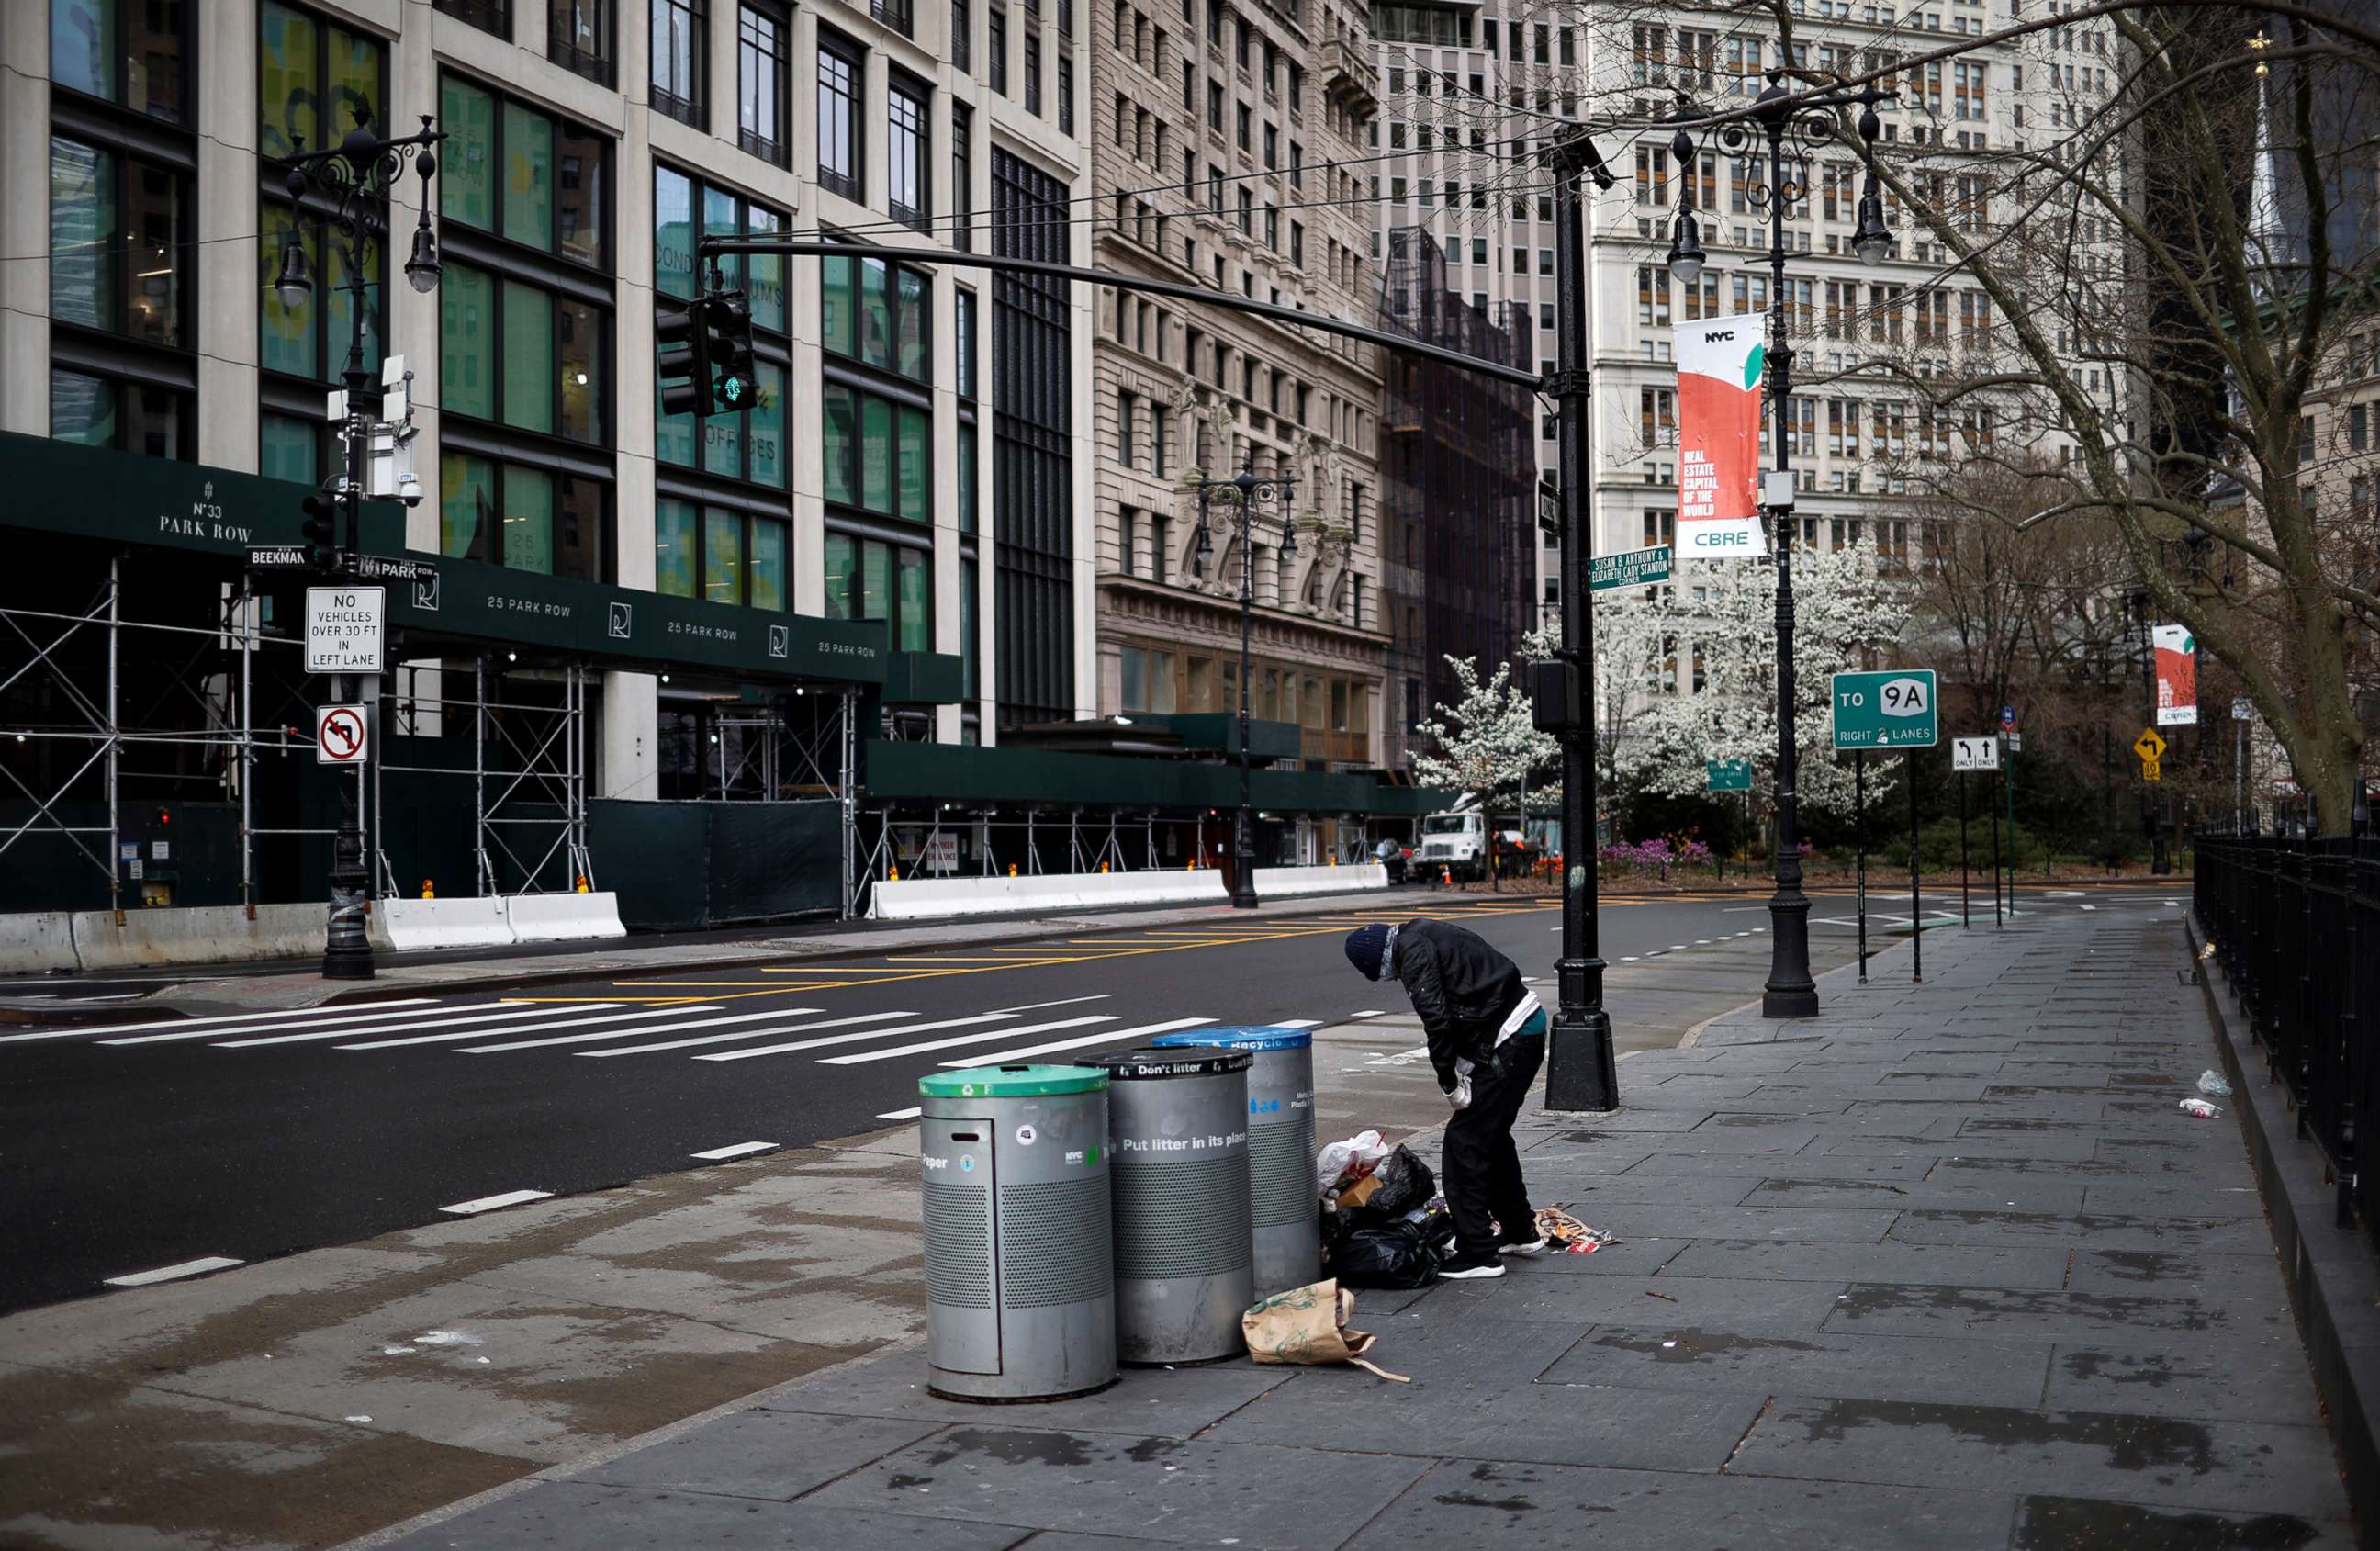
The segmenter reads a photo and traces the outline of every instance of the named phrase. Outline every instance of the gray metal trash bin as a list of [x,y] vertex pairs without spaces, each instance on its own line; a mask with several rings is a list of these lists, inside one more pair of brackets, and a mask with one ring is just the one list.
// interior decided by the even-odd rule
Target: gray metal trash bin
[[1092,1056],[1085,1063],[1107,1072],[1114,1230],[1118,1356],[1128,1364],[1180,1363],[1225,1358],[1244,1351],[1239,1317],[1254,1301],[1248,1182],[1247,1071],[1253,1058],[1241,1051],[1142,1048]]
[[1306,1030],[1265,1026],[1241,1026],[1174,1033],[1153,1039],[1152,1048],[1208,1047],[1243,1050],[1251,1054],[1247,1105],[1255,1296],[1259,1299],[1319,1280],[1321,1266],[1318,1201],[1314,1174],[1316,1148],[1312,1036]]
[[954,1400],[1060,1400],[1104,1388],[1118,1378],[1108,1146],[1108,1076],[1100,1071],[1079,1066],[1018,1065],[932,1072],[919,1081],[924,1255],[928,1288],[929,1391]]

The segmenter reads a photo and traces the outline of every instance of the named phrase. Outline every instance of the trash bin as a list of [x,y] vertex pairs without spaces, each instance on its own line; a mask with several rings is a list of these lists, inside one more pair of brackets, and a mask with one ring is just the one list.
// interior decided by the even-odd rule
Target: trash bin
[[1243,1351],[1240,1316],[1254,1300],[1248,1177],[1247,1074],[1253,1057],[1237,1050],[1138,1048],[1093,1056],[1085,1063],[1104,1070],[1112,1082],[1108,1094],[1113,1202],[1117,1351],[1122,1362],[1144,1365],[1223,1359]]
[[1153,1048],[1210,1047],[1250,1052],[1247,1112],[1255,1296],[1261,1299],[1321,1278],[1318,1202],[1314,1175],[1316,1151],[1312,1036],[1305,1030],[1246,1025],[1163,1035],[1152,1041]]
[[934,1072],[919,1079],[922,1215],[928,1300],[929,1391],[945,1399],[992,1401],[1061,1399],[1101,1389],[1117,1379],[1116,1291],[1111,1255],[1107,1073],[1087,1067],[1024,1064]]

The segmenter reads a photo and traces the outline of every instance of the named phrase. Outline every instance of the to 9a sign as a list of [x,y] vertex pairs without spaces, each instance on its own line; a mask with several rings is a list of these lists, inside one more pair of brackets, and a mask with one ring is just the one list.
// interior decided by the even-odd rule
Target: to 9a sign
[[1856,749],[1934,746],[1939,738],[1936,712],[1936,674],[1928,669],[1834,674],[1831,683],[1834,748]]

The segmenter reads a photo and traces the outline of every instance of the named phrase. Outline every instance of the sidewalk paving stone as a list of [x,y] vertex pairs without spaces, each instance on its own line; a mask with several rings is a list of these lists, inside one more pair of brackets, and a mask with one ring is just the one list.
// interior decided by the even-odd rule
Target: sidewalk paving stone
[[734,1496],[601,1486],[572,1481],[540,1484],[534,1491],[511,1496],[449,1522],[431,1525],[386,1544],[385,1551],[1005,1551],[1027,1538],[1026,1527],[804,1504],[761,1503]]
[[1972,1403],[2020,1407],[2040,1404],[2052,1357],[2052,1345],[1920,1337],[1882,1338],[1811,1333],[1790,1337],[1766,1337],[1655,1322],[1661,1304],[1648,1303],[1644,1318],[1625,1324],[1598,1325],[1538,1379],[1540,1385],[1585,1384],[1657,1389],[1710,1390],[1766,1397],[1781,1393],[1852,1399],[1924,1400],[1954,1392]]
[[[1126,1367],[1114,1386],[1090,1396],[1057,1402],[1011,1402],[998,1407],[999,1419],[1017,1425],[1187,1439],[1289,1379],[1295,1369],[1231,1363],[1169,1370]],[[865,1365],[844,1367],[788,1395],[762,1402],[765,1409],[832,1415],[896,1418],[961,1425],[980,1424],[989,1413],[985,1405],[940,1399],[928,1392],[929,1371],[923,1349],[912,1347]],[[1364,1321],[1383,1311],[1390,1294],[1362,1294]]]

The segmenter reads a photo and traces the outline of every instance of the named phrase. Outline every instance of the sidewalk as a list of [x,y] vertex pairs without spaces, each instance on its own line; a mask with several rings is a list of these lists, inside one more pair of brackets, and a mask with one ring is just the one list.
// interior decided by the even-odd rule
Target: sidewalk
[[1501,1533],[1538,1548],[1826,1546],[1831,1551],[2349,1546],[2348,1509],[2235,1120],[2192,1121],[2175,1107],[2213,1055],[2207,1015],[2187,984],[2180,919],[2131,915],[1928,935],[1926,985],[1909,987],[1905,947],[1871,963],[1871,986],[1827,975],[1825,1018],[1780,1026],[1741,1011],[1712,1022],[1693,1048],[1636,1054],[1621,1069],[1628,1108],[1592,1121],[1529,1115],[1523,1140],[1536,1194],[1621,1237],[1598,1254],[1520,1264],[1502,1280],[1360,1297],[1356,1324],[1379,1332],[1378,1361],[1415,1382],[1392,1386],[1354,1370],[1288,1370],[1235,1363],[1137,1372],[1098,1398],[991,1409],[931,1400],[915,1343],[754,1398],[759,1402],[592,1465],[552,1471],[361,1545],[404,1547],[916,1547],[932,1551],[1125,1551],[1135,1546],[1471,1548]]

